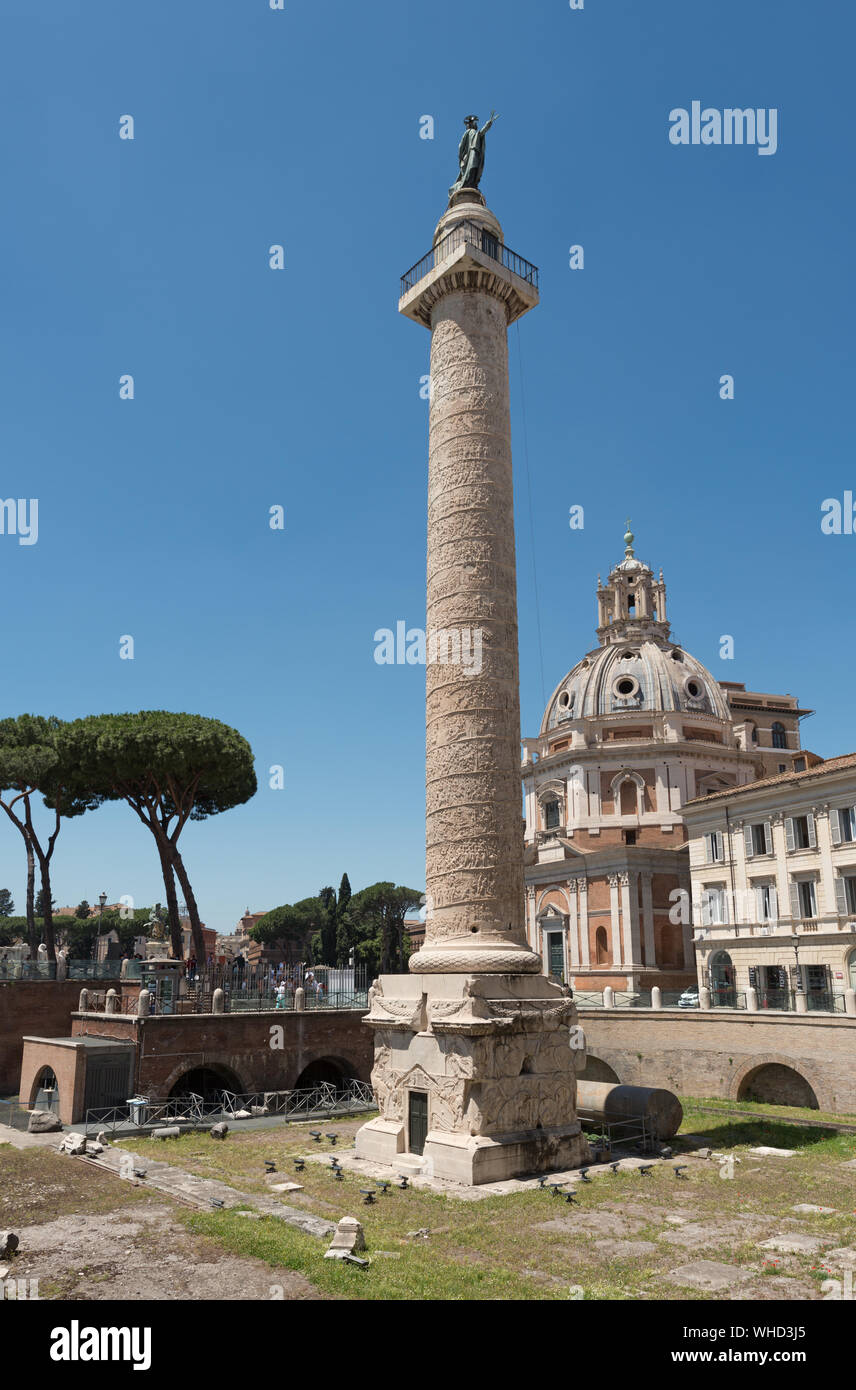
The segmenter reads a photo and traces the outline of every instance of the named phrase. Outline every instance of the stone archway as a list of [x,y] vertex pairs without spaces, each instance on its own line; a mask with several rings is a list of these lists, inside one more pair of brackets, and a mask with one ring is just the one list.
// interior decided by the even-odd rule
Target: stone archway
[[586,1064],[578,1079],[584,1081],[614,1083],[620,1083],[620,1078],[612,1067],[601,1059],[588,1053],[586,1059]]
[[308,1063],[302,1070],[294,1083],[293,1090],[310,1089],[324,1083],[333,1085],[340,1089],[345,1089],[349,1081],[357,1078],[356,1071],[348,1061],[340,1057],[330,1056],[321,1056]]
[[245,1094],[246,1090],[239,1076],[229,1068],[216,1062],[212,1062],[202,1066],[179,1069],[168,1080],[168,1097],[181,1097],[193,1093],[200,1095],[206,1100],[218,1099],[223,1091],[227,1090],[237,1094]]
[[736,1007],[736,978],[734,965],[730,954],[724,950],[718,950],[711,958],[709,968],[709,985],[712,1005]]
[[732,1080],[729,1089],[730,1098],[736,1100],[756,1100],[762,1103],[816,1109],[834,1109],[834,1102],[825,1093],[825,1087],[802,1061],[795,1067],[793,1058],[775,1054],[756,1058],[739,1069]]

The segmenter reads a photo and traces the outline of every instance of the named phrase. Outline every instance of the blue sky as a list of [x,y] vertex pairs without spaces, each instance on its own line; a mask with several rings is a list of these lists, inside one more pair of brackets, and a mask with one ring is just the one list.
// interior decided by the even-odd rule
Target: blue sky
[[[853,8],[843,3],[590,0],[576,13],[562,0],[467,5],[287,0],[283,13],[258,0],[0,0],[0,123],[5,211],[0,233],[4,304],[0,351],[0,497],[39,498],[38,544],[0,534],[3,605],[3,714],[185,708],[234,723],[255,750],[261,790],[249,805],[186,830],[181,843],[205,921],[223,931],[242,913],[306,896],[347,871],[355,888],[384,877],[419,887],[424,880],[424,670],[374,663],[375,629],[424,623],[427,404],[418,396],[430,335],[396,313],[398,277],[427,250],[454,175],[463,116],[497,109],[482,187],[511,247],[541,267],[541,305],[510,332],[519,581],[523,734],[536,734],[545,695],[594,642],[596,576],[620,559],[625,516],[631,515],[640,558],[665,570],[674,635],[721,678],[796,695],[817,713],[803,725],[805,744],[824,756],[851,750],[853,535],[822,535],[820,503],[854,487],[852,436]],[[130,894],[140,906],[164,897],[153,844],[130,810],[120,805],[65,826],[54,858],[57,901]],[[691,105],[777,108],[778,150],[670,145],[668,112]],[[23,910],[25,856],[17,833],[0,825],[0,880]],[[584,245],[585,270],[569,269],[568,247]],[[134,374],[135,400],[118,399],[122,374]],[[268,529],[271,505],[285,506],[284,531]],[[285,270],[269,269],[271,244],[285,246]],[[735,660],[718,659],[723,633],[735,637]],[[268,789],[270,765],[285,767],[284,789]],[[135,140],[119,140],[119,118],[134,116]],[[735,377],[735,400],[719,399],[722,374]],[[586,508],[582,532],[567,525],[573,504]],[[124,634],[135,639],[134,661],[118,658]],[[418,138],[424,114],[435,118],[434,140]]]

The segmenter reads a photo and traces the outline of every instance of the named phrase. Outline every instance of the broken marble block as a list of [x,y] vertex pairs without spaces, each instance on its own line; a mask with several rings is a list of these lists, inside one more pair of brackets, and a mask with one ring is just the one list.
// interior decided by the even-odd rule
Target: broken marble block
[[62,1130],[62,1123],[53,1112],[44,1110],[37,1110],[30,1112],[27,1129],[29,1133],[50,1133]]
[[57,1148],[57,1152],[65,1152],[72,1156],[81,1156],[85,1154],[87,1149],[87,1141],[86,1136],[73,1132],[66,1135]]
[[343,1217],[338,1223],[332,1242],[324,1257],[332,1259],[342,1259],[366,1248],[362,1224],[356,1219],[352,1217]]
[[213,1125],[209,1131],[212,1138],[224,1140],[229,1130],[228,1124],[224,1122],[218,1122]]

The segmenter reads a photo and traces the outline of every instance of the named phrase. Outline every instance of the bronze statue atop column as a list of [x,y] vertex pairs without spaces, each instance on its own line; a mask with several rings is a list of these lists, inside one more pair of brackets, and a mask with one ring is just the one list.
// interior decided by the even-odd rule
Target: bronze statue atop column
[[463,189],[477,189],[483,172],[485,153],[485,135],[499,115],[493,110],[489,119],[480,130],[477,116],[469,115],[465,120],[465,131],[459,145],[459,177],[449,190],[450,201],[455,194]]

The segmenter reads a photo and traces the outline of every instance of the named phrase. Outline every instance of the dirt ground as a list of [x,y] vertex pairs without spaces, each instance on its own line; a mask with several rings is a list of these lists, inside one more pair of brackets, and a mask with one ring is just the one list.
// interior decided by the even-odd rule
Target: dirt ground
[[6,1278],[39,1280],[39,1297],[78,1300],[311,1300],[326,1297],[298,1272],[272,1267],[263,1260],[236,1256],[202,1236],[190,1233],[174,1216],[175,1205],[165,1198],[152,1199],[146,1192],[99,1169],[62,1156],[45,1147],[20,1151],[4,1145],[0,1150],[0,1227],[13,1229],[20,1238],[20,1252],[11,1260]]

